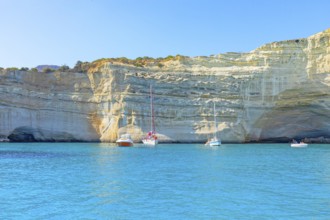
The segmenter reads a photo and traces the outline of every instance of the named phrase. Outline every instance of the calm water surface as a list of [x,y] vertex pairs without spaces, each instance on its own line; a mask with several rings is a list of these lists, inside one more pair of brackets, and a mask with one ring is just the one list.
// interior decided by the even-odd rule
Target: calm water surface
[[330,219],[330,145],[321,145],[313,144],[306,148],[290,148],[288,144],[247,144],[243,145],[227,144],[215,149],[208,148],[201,145],[182,144],[160,145],[154,148],[139,146],[132,148],[119,148],[109,144],[55,143],[0,143],[0,219]]

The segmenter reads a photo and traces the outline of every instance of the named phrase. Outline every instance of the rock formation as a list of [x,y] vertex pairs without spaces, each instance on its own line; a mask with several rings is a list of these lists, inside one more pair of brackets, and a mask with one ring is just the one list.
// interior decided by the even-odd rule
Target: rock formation
[[120,133],[129,132],[135,141],[140,141],[150,128],[149,85],[153,85],[155,98],[154,98],[156,130],[162,142],[204,142],[213,132],[215,128],[213,121],[213,101],[216,105],[217,115],[217,128],[223,142],[260,142],[275,141],[286,142],[293,138],[306,138],[310,141],[328,142],[330,138],[330,29],[307,38],[270,43],[248,53],[229,53],[203,57],[184,57],[178,56],[174,59],[164,60],[157,64],[151,63],[136,65],[106,59],[94,62],[94,66],[86,73],[61,72],[43,73],[24,71],[11,71],[1,70],[0,75],[0,137],[8,137],[13,141],[91,141],[114,142]]

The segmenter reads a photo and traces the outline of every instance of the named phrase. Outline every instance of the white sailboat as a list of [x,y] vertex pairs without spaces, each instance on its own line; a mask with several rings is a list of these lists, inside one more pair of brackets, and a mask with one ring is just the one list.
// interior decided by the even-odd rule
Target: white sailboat
[[216,117],[215,106],[215,102],[213,102],[214,112],[214,126],[215,124],[214,134],[213,138],[212,138],[205,143],[205,145],[210,146],[219,146],[221,145],[221,141],[220,137],[218,140],[217,135],[217,126]]
[[155,122],[154,111],[153,100],[152,87],[150,84],[150,110],[151,114],[150,118],[151,122],[151,128],[149,132],[148,132],[146,137],[142,140],[143,144],[147,145],[154,146],[158,144],[158,138],[156,134],[155,127]]

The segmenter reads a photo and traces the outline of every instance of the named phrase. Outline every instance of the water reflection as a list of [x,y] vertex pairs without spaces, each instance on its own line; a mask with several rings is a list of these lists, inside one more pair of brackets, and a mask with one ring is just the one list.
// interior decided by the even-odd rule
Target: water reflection
[[49,158],[62,157],[66,157],[71,155],[69,154],[57,152],[51,152],[33,151],[23,151],[5,150],[0,150],[0,159],[4,159],[9,158],[13,159],[14,158],[22,158],[26,159],[43,158]]
[[88,143],[48,144],[23,145],[0,145],[0,193],[5,200],[1,204],[0,219],[17,219],[17,213],[24,213],[24,217],[34,219],[48,219],[55,216],[62,219],[133,219],[137,217],[143,219],[216,219],[220,217],[224,219],[243,219],[249,216],[253,219],[258,219],[262,216],[267,216],[271,219],[292,219],[292,216],[312,216],[316,219],[325,219],[329,216],[330,170],[330,146],[312,146],[303,150],[293,150],[287,145],[223,145],[215,149],[201,145],[161,144],[156,147],[146,147],[139,145],[129,148],[121,148],[111,144]]

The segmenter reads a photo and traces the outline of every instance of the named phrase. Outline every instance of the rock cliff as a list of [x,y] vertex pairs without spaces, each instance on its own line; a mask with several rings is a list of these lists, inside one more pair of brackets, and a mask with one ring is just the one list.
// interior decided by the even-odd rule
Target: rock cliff
[[217,128],[223,142],[243,142],[288,141],[293,138],[306,138],[310,141],[329,142],[330,134],[330,29],[305,39],[290,40],[267,44],[248,53],[228,53],[204,57],[184,57],[178,56],[174,59],[163,60],[159,63],[145,63],[141,65],[134,65],[110,59],[97,60],[87,73],[62,72],[42,73],[26,71],[11,71],[1,70],[0,75],[0,137],[8,137],[13,141],[93,141],[114,142],[120,133],[130,132],[135,141],[139,141],[150,128],[149,85],[153,85],[156,129],[162,142],[204,142],[215,130],[213,119],[213,101],[216,106]]

